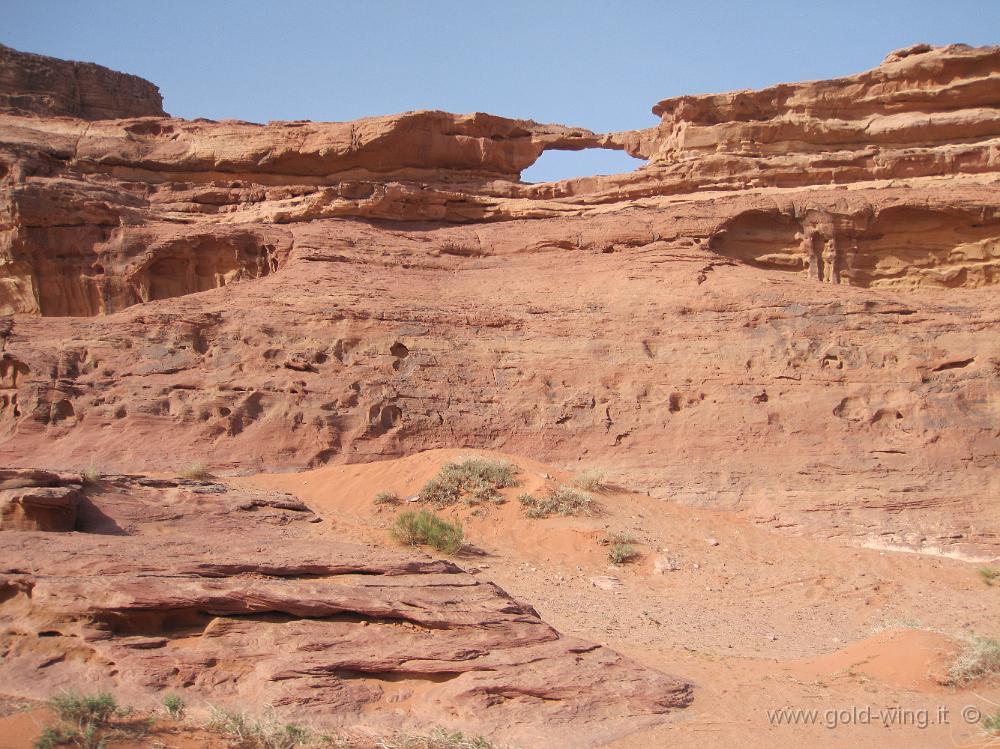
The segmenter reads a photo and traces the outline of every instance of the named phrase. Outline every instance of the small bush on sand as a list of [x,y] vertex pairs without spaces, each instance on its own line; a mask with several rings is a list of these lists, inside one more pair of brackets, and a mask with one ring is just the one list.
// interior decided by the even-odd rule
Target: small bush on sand
[[163,700],[164,708],[170,717],[175,720],[179,720],[184,717],[185,709],[185,701],[179,695],[173,694],[167,694]]
[[35,749],[52,749],[57,746],[70,745],[83,749],[105,749],[109,736],[116,736],[128,733],[144,733],[149,727],[150,721],[134,721],[130,723],[123,723],[118,720],[131,715],[131,709],[119,706],[113,696],[107,693],[89,695],[66,693],[50,698],[48,705],[59,721],[58,725],[45,727],[34,743]]
[[991,586],[1000,583],[1000,570],[988,567],[983,567],[978,570],[978,573],[986,585]]
[[445,554],[455,554],[461,549],[463,540],[463,530],[459,523],[450,523],[426,509],[418,512],[410,511],[402,513],[397,519],[391,530],[393,536],[400,542],[411,545],[428,545]]
[[179,474],[181,478],[196,481],[202,481],[208,479],[211,475],[205,464],[201,463],[192,463],[184,468]]
[[419,493],[420,500],[438,507],[444,507],[463,501],[470,505],[489,503],[499,504],[505,501],[497,490],[517,485],[516,466],[506,461],[493,461],[482,458],[475,457],[445,464],[437,475],[426,483]]
[[242,747],[251,747],[255,749],[287,749],[316,743],[318,738],[309,729],[293,724],[281,723],[271,711],[260,718],[251,717],[244,713],[212,707],[207,728],[220,733]]
[[983,729],[988,735],[1000,737],[1000,708],[992,715],[988,715],[982,719],[982,724]]
[[438,728],[425,735],[415,735],[411,734],[397,735],[390,738],[382,738],[376,744],[377,749],[501,749],[485,738],[480,736],[467,736],[460,732],[451,732],[442,728]]
[[373,501],[377,505],[398,505],[401,500],[394,492],[388,491],[380,491],[375,496]]
[[129,711],[119,706],[113,696],[108,693],[100,693],[93,695],[83,695],[75,693],[67,693],[50,698],[49,706],[59,719],[63,721],[80,724],[89,723],[100,725],[108,723],[115,717],[128,715]]
[[569,516],[589,513],[593,508],[593,498],[589,493],[566,486],[561,486],[556,489],[552,489],[544,496],[536,496],[529,494],[521,494],[518,499],[527,516],[533,518],[544,518],[553,515]]
[[593,492],[599,491],[604,488],[603,480],[604,476],[602,472],[594,469],[588,469],[577,474],[572,480],[572,484],[580,489]]
[[93,465],[91,465],[81,471],[81,481],[85,484],[94,484],[99,482],[102,477],[102,473]]
[[632,544],[636,543],[636,539],[634,535],[627,531],[620,531],[608,532],[605,543],[610,544]]
[[949,670],[949,679],[952,684],[959,685],[965,685],[973,682],[994,680],[1000,677],[1000,640],[973,635],[967,642],[965,647]]
[[631,561],[638,555],[634,547],[626,543],[616,542],[609,547],[608,557],[611,562],[616,565],[621,565]]

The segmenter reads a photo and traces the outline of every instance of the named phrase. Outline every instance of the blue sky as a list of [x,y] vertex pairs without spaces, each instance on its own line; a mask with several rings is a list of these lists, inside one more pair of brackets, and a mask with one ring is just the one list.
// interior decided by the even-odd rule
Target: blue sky
[[[276,119],[343,120],[424,108],[461,112],[482,111],[604,131],[646,127],[656,122],[649,109],[660,99],[687,93],[707,93],[848,74],[875,66],[890,50],[918,42],[1000,44],[1000,0],[983,0],[697,1],[554,1],[454,2],[449,0],[340,2],[311,0],[260,1],[120,0],[0,0],[0,42],[18,49],[97,63],[145,77],[160,86],[168,113],[185,117],[234,118],[260,122]],[[581,174],[606,173],[632,168],[626,156],[605,150],[546,155],[523,176],[531,181]]]

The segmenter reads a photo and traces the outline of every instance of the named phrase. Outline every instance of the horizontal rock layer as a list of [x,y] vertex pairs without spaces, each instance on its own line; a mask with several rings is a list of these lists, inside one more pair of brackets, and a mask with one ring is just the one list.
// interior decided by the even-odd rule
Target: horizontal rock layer
[[691,687],[598,646],[563,636],[540,620],[536,612],[490,583],[482,583],[452,563],[336,542],[306,507],[286,495],[233,489],[207,481],[152,480],[134,476],[109,476],[89,484],[77,533],[46,536],[0,528],[0,649],[4,653],[0,673],[6,693],[39,699],[83,681],[136,705],[156,708],[167,691],[183,694],[191,707],[223,704],[239,710],[262,711],[270,704],[285,718],[329,728],[362,723],[373,729],[421,729],[436,723],[536,744],[572,735],[574,745],[585,746],[664,719],[667,713],[690,702]]
[[140,77],[119,72],[91,63],[65,61],[50,57],[17,51],[0,44],[0,112],[34,115],[75,117],[90,120],[148,116],[163,117],[162,98],[156,86]]
[[[199,459],[236,471],[368,460],[442,446],[499,447],[556,462],[594,462],[658,496],[745,509],[762,522],[862,541],[962,554],[995,553],[1000,537],[990,501],[997,485],[997,284],[1000,250],[996,96],[1000,49],[956,47],[899,50],[876,69],[847,78],[661,102],[659,125],[642,131],[606,134],[490,116],[419,112],[347,123],[236,123],[147,118],[94,121],[0,115],[0,309],[14,316],[0,327],[0,459],[15,465],[61,468],[96,463],[109,470],[174,469]],[[631,174],[531,185],[516,178],[544,149],[622,148],[650,159]]]

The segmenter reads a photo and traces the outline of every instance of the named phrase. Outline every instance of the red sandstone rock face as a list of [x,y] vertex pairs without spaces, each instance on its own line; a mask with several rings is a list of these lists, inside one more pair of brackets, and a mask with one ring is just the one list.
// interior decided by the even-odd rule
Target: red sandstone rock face
[[[420,112],[348,123],[218,123],[150,118],[101,122],[0,115],[0,307],[14,316],[2,332],[0,457],[14,465],[126,470],[176,468],[197,459],[238,471],[376,459],[444,445],[498,447],[555,461],[601,462],[633,486],[694,503],[744,508],[762,522],[873,543],[958,553],[996,553],[999,533],[991,503],[997,484],[997,303],[1000,233],[997,175],[999,50],[956,47],[895,52],[880,68],[848,78],[663,102],[655,108],[664,121],[651,130],[608,134],[487,116]],[[631,174],[536,185],[518,183],[517,174],[546,148],[623,147],[651,161]]]
[[41,531],[65,532],[73,530],[76,524],[81,481],[76,477],[67,477],[45,471],[0,470],[0,530]]
[[691,700],[690,686],[593,644],[560,635],[531,608],[447,562],[337,542],[312,530],[319,519],[292,496],[235,489],[207,481],[176,481],[112,475],[87,487],[75,533],[46,536],[0,527],[0,649],[4,654],[0,673],[5,693],[43,699],[64,687],[108,688],[136,706],[156,708],[165,690],[183,691],[187,699],[258,711],[271,704],[288,719],[323,727],[345,727],[359,722],[377,730],[422,729],[434,722],[536,745],[567,741],[583,747],[659,721]]
[[0,112],[30,115],[75,117],[90,120],[148,116],[163,117],[162,98],[157,87],[139,77],[122,73],[91,63],[65,61],[49,57],[21,52],[0,44]]

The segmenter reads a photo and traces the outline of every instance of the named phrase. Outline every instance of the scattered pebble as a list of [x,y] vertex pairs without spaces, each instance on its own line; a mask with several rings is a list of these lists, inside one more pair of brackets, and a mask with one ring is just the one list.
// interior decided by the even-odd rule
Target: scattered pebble
[[623,586],[619,578],[612,576],[597,576],[589,579],[589,580],[594,587],[606,590],[614,590],[622,588]]

